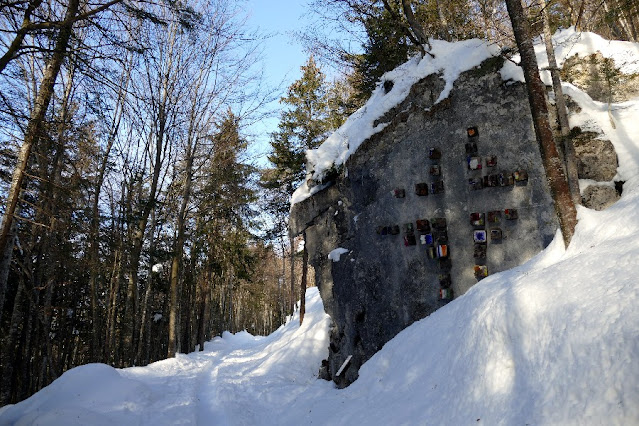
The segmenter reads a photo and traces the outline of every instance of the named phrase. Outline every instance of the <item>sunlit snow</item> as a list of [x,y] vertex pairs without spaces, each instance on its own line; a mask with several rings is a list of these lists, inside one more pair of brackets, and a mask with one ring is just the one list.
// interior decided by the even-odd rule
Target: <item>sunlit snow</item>
[[332,260],[334,262],[339,262],[342,254],[348,253],[350,251],[347,249],[339,247],[331,251],[328,255],[328,259]]

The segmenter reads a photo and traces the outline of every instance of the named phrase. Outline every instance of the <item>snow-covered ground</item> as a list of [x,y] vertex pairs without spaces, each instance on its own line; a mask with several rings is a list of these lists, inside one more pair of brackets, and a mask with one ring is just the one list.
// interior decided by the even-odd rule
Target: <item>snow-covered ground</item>
[[245,333],[227,334],[206,344],[204,351],[154,363],[150,366],[117,370],[99,363],[75,368],[26,401],[0,409],[0,424],[35,425],[270,425],[347,424],[542,425],[546,424],[639,425],[639,148],[639,99],[611,106],[615,129],[611,124],[606,105],[594,101],[573,86],[565,85],[565,91],[579,103],[583,110],[571,119],[574,125],[603,130],[619,154],[618,179],[626,180],[623,196],[615,205],[601,212],[578,208],[579,223],[569,249],[564,250],[560,236],[543,252],[520,267],[485,278],[464,295],[400,333],[360,369],[360,378],[347,389],[336,390],[331,383],[315,378],[322,359],[327,356],[329,318],[324,313],[317,289],[308,289],[305,322],[300,328],[297,316],[268,337],[255,337]]

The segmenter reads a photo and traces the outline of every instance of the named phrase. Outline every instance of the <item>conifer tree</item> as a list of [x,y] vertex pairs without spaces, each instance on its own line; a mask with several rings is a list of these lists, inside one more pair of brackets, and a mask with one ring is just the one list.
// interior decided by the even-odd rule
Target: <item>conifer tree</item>
[[402,28],[397,26],[395,19],[388,11],[381,9],[374,15],[368,16],[364,19],[364,26],[366,33],[366,41],[363,46],[363,54],[351,55],[349,60],[352,64],[354,70],[349,80],[356,92],[355,99],[360,106],[367,100],[382,75],[403,63],[408,59],[411,52],[415,50]]
[[[287,95],[279,101],[285,105],[285,109],[281,114],[278,130],[271,135],[271,142],[272,152],[268,157],[274,168],[265,173],[262,180],[263,185],[269,189],[276,189],[290,195],[302,181],[306,173],[305,166],[305,150],[317,148],[325,138],[336,122],[335,118],[329,113],[328,100],[328,92],[326,87],[325,76],[311,56],[305,65],[301,67],[302,76],[288,88]],[[287,199],[283,207],[287,212],[289,205]]]
[[[325,138],[331,129],[331,124],[335,125],[335,119],[329,112],[328,94],[324,74],[311,56],[305,65],[301,67],[302,76],[288,87],[287,95],[279,101],[287,106],[281,114],[278,130],[271,135],[272,154],[267,157],[274,167],[263,172],[262,179],[262,186],[269,191],[265,209],[274,217],[274,225],[270,234],[274,237],[281,237],[286,230],[285,219],[290,208],[290,197],[295,189],[300,185],[306,175],[305,160],[305,150],[317,148]],[[294,260],[293,240],[289,239],[289,244],[291,257],[290,268],[290,288],[289,311],[292,311],[295,298]]]

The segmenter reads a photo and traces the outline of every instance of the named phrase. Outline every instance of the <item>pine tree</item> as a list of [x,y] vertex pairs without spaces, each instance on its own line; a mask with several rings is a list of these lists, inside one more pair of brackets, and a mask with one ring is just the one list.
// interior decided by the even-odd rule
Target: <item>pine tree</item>
[[[290,206],[290,197],[295,189],[301,184],[306,174],[305,161],[305,150],[317,148],[332,129],[331,125],[337,124],[335,117],[329,111],[329,97],[325,76],[311,56],[305,65],[301,67],[302,76],[288,88],[287,95],[279,101],[287,107],[281,114],[278,130],[271,135],[272,154],[267,157],[274,167],[263,172],[261,184],[267,191],[266,210],[273,217],[273,224],[270,235],[274,239],[278,238],[282,243],[286,229],[286,219]],[[290,267],[290,286],[289,311],[292,312],[295,298],[294,258],[293,241],[291,237],[289,244],[291,258]]]
[[[288,88],[287,95],[280,100],[286,107],[281,116],[277,131],[271,135],[271,141],[272,153],[267,157],[275,167],[264,174],[262,181],[265,188],[279,190],[290,196],[303,180],[306,174],[305,165],[305,150],[317,148],[321,144],[335,124],[339,124],[329,110],[329,98],[325,76],[311,56],[305,65],[301,67],[302,76]],[[286,212],[288,209],[288,201],[286,201]]]
[[363,46],[363,53],[350,56],[349,60],[353,68],[353,73],[350,78],[350,82],[356,92],[355,100],[361,106],[370,96],[381,76],[385,73],[395,68],[406,61],[409,57],[410,53],[416,51],[402,28],[398,26],[394,17],[387,10],[380,9],[373,15],[367,16],[364,21],[364,26],[367,36],[366,42]]

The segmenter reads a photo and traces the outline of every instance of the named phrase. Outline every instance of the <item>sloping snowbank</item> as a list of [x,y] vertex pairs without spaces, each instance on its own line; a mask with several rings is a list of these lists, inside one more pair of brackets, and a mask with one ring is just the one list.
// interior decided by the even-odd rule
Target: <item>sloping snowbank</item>
[[536,424],[595,424],[618,425],[639,424],[639,282],[636,271],[639,254],[639,220],[635,217],[639,207],[639,191],[636,185],[614,206],[602,213],[579,208],[579,225],[571,247],[565,253],[560,238],[524,266],[488,277],[461,297],[398,335],[360,369],[360,378],[345,391],[323,395],[308,407],[313,414],[300,423],[346,424],[360,423],[383,424]]
[[267,337],[255,337],[244,331],[234,335],[228,333],[205,344],[205,351],[188,354],[178,354],[175,358],[157,362],[145,367],[115,369],[103,364],[90,364],[69,370],[50,385],[21,403],[0,408],[0,425],[179,425],[278,424],[277,420],[269,415],[275,410],[285,410],[315,381],[321,360],[328,356],[328,328],[330,319],[324,312],[317,288],[307,290],[307,307],[303,325],[299,326],[299,315],[295,315],[283,326]]

